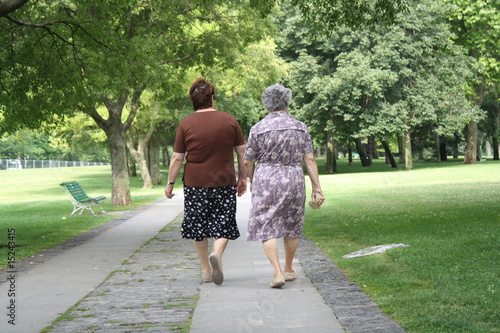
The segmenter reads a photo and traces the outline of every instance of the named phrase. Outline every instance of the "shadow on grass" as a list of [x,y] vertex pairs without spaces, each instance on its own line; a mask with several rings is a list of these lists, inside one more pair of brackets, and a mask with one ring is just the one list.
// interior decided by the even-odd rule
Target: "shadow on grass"
[[[353,160],[353,164],[350,166],[347,158],[337,160],[337,169],[339,171],[333,174],[369,173],[404,171],[404,165],[399,163],[397,168],[392,168],[390,164],[386,164],[384,159],[374,159],[371,166],[363,167],[360,160],[358,159]],[[450,159],[447,161],[441,162],[437,162],[434,160],[414,160],[413,163],[414,170],[425,169],[440,168],[457,167],[464,166],[463,159]],[[326,168],[323,159],[318,159],[318,169],[320,174],[326,174]],[[486,162],[479,162],[482,163],[500,163],[500,161],[487,160]]]

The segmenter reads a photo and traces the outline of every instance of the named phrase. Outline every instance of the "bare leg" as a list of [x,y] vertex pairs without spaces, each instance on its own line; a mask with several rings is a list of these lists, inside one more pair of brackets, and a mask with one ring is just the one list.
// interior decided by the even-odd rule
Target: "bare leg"
[[218,285],[222,284],[224,279],[222,264],[222,256],[228,243],[228,239],[224,238],[219,238],[214,240],[214,252],[210,254],[209,259],[212,269],[212,279],[215,284]]
[[223,254],[228,243],[229,239],[225,238],[216,238],[218,239],[214,239],[214,252],[218,254],[222,257]]
[[211,267],[209,263],[208,252],[208,238],[204,238],[203,241],[193,241],[194,245],[195,248],[202,266],[202,272],[211,272]]
[[263,248],[270,261],[274,271],[274,276],[283,275],[283,272],[280,265],[279,261],[277,240],[275,239],[271,239],[262,242]]
[[293,272],[293,270],[292,265],[295,253],[298,247],[298,238],[286,237],[284,237],[285,259],[285,264],[284,271],[287,272]]

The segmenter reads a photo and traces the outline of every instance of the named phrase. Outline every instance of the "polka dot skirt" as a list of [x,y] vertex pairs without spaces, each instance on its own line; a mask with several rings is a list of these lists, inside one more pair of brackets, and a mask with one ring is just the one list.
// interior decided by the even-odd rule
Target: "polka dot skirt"
[[184,219],[182,225],[181,234],[182,238],[192,239],[198,241],[202,241],[205,237],[214,238],[226,238],[232,240],[237,239],[240,235],[237,225],[236,218],[236,186],[217,187],[211,187],[209,188],[184,186],[184,194],[185,198],[184,203]]

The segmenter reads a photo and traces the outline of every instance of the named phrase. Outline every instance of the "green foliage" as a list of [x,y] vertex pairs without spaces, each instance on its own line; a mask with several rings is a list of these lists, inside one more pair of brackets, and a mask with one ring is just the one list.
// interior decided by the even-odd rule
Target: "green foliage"
[[478,59],[480,66],[479,70],[485,76],[485,80],[490,84],[494,83],[497,87],[500,79],[500,60],[498,57],[498,51],[500,48],[500,4],[498,1],[484,0],[447,0],[445,1],[455,5],[454,9],[448,16],[452,24],[453,30],[456,34],[456,39],[457,43],[466,47],[470,55]]
[[46,159],[57,158],[61,156],[62,152],[54,145],[50,136],[46,134],[28,130],[19,130],[10,135],[6,134],[0,139],[0,157],[5,158],[16,158],[39,159]]
[[298,8],[307,20],[308,24],[313,27],[314,32],[320,34],[328,33],[342,24],[353,27],[366,26],[377,24],[386,24],[392,22],[396,19],[396,15],[407,10],[410,1],[406,0],[367,0],[363,1],[341,0],[292,0],[288,1],[272,0],[252,0],[251,2],[255,4],[259,3],[259,7],[265,13],[269,12],[272,5],[276,4],[281,5],[291,3]]
[[31,2],[12,15],[17,22],[0,20],[0,66],[3,70],[0,79],[0,92],[4,121],[1,127],[14,129],[23,126],[38,127],[42,121],[54,121],[54,114],[61,115],[102,105],[104,99],[115,100],[125,92],[144,86],[169,96],[172,87],[176,87],[186,68],[195,65],[224,66],[230,62],[238,50],[261,37],[264,27],[258,13],[250,8],[246,1],[227,2],[221,1],[197,1],[187,2],[180,0],[153,4],[141,1],[110,1],[102,2],[76,0],[72,1]]
[[218,70],[215,68],[208,70],[207,75],[213,82],[216,85],[217,97],[216,103],[218,108],[234,115],[237,119],[244,132],[248,133],[251,126],[261,119],[264,112],[261,100],[261,96],[266,87],[280,81],[281,78],[286,74],[287,66],[282,59],[277,56],[275,50],[276,46],[272,40],[268,38],[260,42],[248,45],[235,59],[231,67],[223,70]]
[[65,121],[55,126],[51,126],[47,129],[51,131],[52,136],[51,140],[53,144],[58,146],[64,152],[64,156],[59,157],[62,159],[86,161],[96,161],[109,162],[110,160],[108,149],[106,142],[106,137],[91,118],[86,114],[78,112],[71,117],[66,117]]
[[464,50],[452,43],[452,36],[445,18],[450,8],[438,2],[424,1],[413,5],[408,12],[398,16],[398,24],[355,30],[345,27],[339,27],[327,36],[310,37],[307,26],[302,25],[299,17],[286,17],[279,22],[285,26],[279,45],[283,55],[292,61],[290,82],[301,110],[301,115],[319,133],[325,130],[335,132],[337,136],[359,137],[376,136],[389,139],[393,134],[425,125],[431,126],[436,134],[451,136],[462,131],[464,125],[471,120],[480,118],[480,111],[470,105],[465,92],[466,78],[473,78],[473,61],[464,54]]

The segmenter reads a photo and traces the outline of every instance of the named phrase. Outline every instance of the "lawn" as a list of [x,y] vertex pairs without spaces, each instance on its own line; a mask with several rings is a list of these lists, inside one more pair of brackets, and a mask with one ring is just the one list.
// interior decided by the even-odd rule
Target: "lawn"
[[[359,166],[350,167],[341,159],[339,168],[341,173],[329,176],[322,176],[321,181],[327,200],[320,211],[307,210],[304,234],[314,242],[355,282],[380,305],[384,312],[397,321],[409,332],[500,332],[499,294],[500,162],[489,161],[475,165],[463,165],[460,161],[441,163],[417,162],[412,172],[392,170],[382,163],[378,163],[361,174]],[[342,255],[373,246],[392,243],[402,243],[410,246],[392,249],[380,254],[343,260]]]
[[[93,216],[89,213],[69,217],[73,207],[66,192],[58,185],[62,182],[75,180],[79,181],[88,195],[93,196],[105,195],[107,199],[102,206],[106,212],[130,210],[154,201],[162,197],[162,187],[157,187],[152,190],[141,190],[142,182],[137,177],[131,178],[131,189],[133,206],[123,207],[114,207],[110,206],[111,198],[111,166],[93,166],[87,167],[55,168],[20,170],[4,170],[0,172],[0,268],[4,268],[7,263],[8,245],[10,234],[8,229],[15,229],[16,260],[31,256],[43,250],[57,245],[81,233],[114,219],[118,215],[101,215]],[[94,208],[94,212],[100,212],[100,208]]]
[[[499,293],[500,161],[490,161],[474,165],[463,165],[460,160],[443,163],[415,162],[415,171],[393,170],[381,161],[368,168],[362,168],[357,160],[353,166],[348,166],[346,160],[339,160],[339,173],[332,175],[321,175],[321,182],[327,200],[320,210],[307,209],[304,234],[316,244],[391,317],[400,323],[407,332],[500,332]],[[58,184],[64,181],[78,180],[90,196],[105,195],[109,198],[103,205],[106,211],[130,210],[163,197],[163,185],[151,190],[141,190],[142,182],[137,178],[131,178],[131,189],[134,206],[113,208],[110,204],[111,188],[111,171],[109,166],[91,167],[0,171],[0,266],[5,267],[7,260],[8,229],[15,228],[16,259],[33,255],[116,217],[116,215],[97,215],[67,216],[73,208],[66,194]],[[343,260],[343,255],[372,246],[392,243],[402,243],[410,246],[388,250],[384,253]]]

